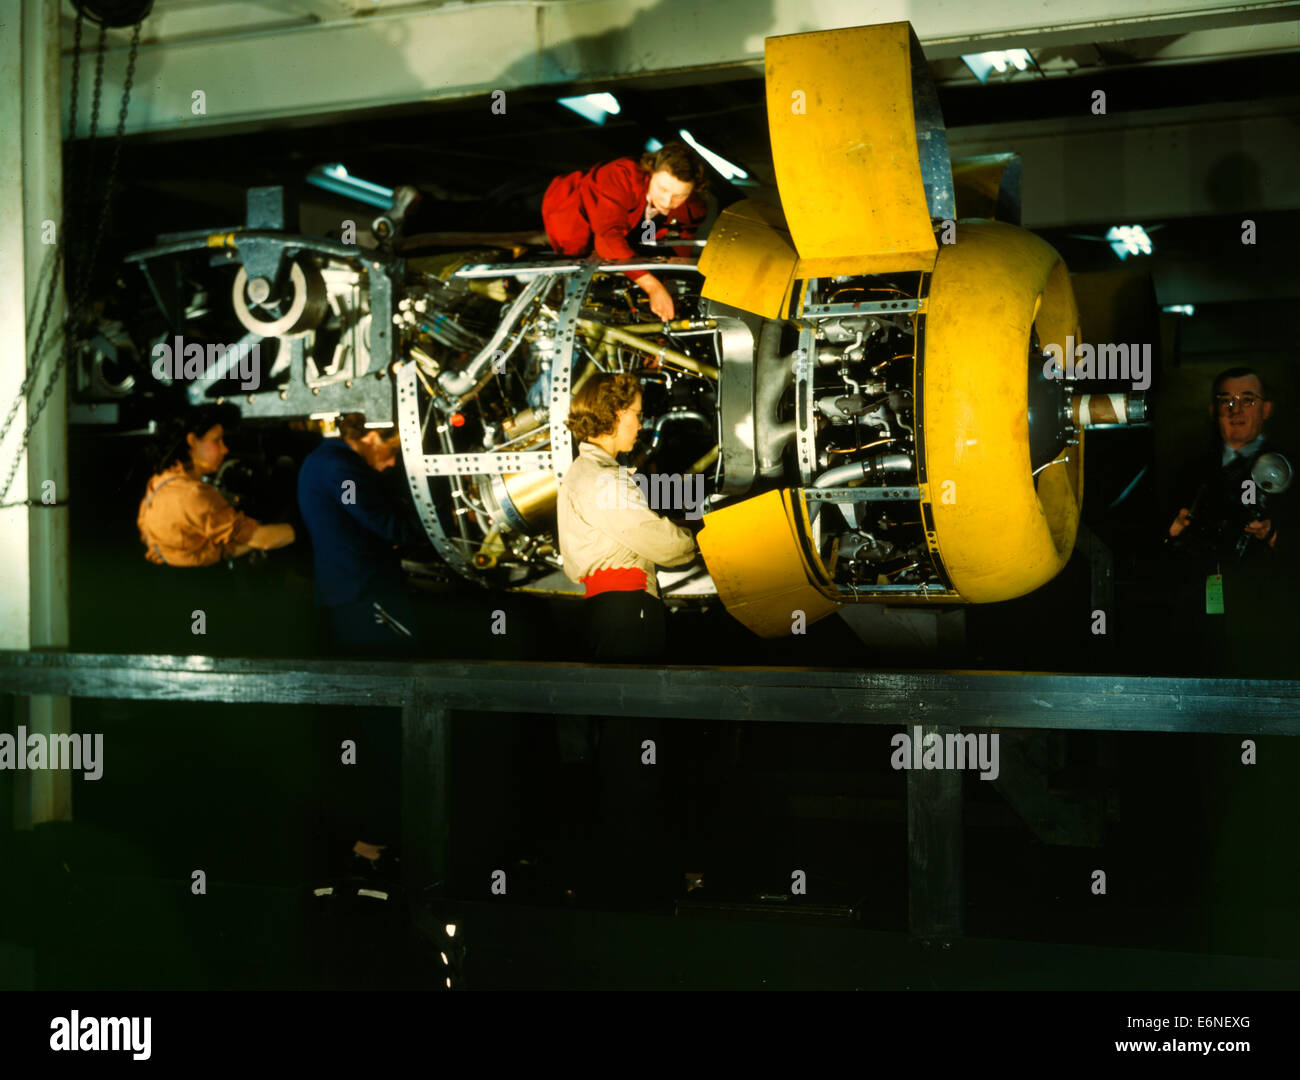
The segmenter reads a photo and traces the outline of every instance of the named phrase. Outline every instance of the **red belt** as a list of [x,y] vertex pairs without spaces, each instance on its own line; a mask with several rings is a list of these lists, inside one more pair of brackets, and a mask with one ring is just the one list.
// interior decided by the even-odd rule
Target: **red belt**
[[645,571],[639,568],[614,568],[598,570],[581,579],[585,587],[585,596],[589,598],[604,592],[617,591],[641,591],[646,589],[647,579]]

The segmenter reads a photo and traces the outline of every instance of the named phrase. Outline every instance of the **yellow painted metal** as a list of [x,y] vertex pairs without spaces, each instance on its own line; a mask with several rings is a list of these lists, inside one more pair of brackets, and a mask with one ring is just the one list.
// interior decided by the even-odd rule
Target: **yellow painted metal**
[[798,259],[780,208],[754,200],[744,200],[721,211],[711,231],[697,267],[705,279],[702,295],[706,298],[772,319],[781,318],[786,309]]
[[925,332],[922,409],[926,467],[925,497],[932,505],[938,550],[954,587],[966,602],[994,602],[1018,597],[1046,583],[1063,568],[1073,548],[1082,496],[1082,442],[1070,447],[1033,479],[1028,438],[1028,356],[1031,325],[1037,324],[1041,344],[1078,334],[1078,316],[1065,264],[1045,241],[1014,226],[988,221],[958,223],[956,243],[940,249],[930,288]]
[[694,463],[687,472],[692,473],[699,473],[711,466],[717,461],[720,451],[720,449],[716,444],[712,449]]
[[885,253],[828,258],[800,259],[795,268],[795,278],[802,280],[845,275],[899,273],[931,270],[935,259],[935,251],[924,252]]
[[700,549],[724,605],[735,618],[759,636],[769,638],[785,636],[791,633],[795,611],[802,611],[808,625],[836,611],[842,605],[826,596],[812,579],[794,527],[791,491],[774,490],[706,515],[704,529],[697,535]]
[[912,100],[910,29],[906,21],[880,25],[768,38],[766,42],[766,83],[769,130],[776,176],[789,231],[799,255],[798,278],[932,268],[937,250],[920,170]]
[[1003,153],[953,159],[951,163],[958,218],[996,219],[1003,174],[1016,158],[1015,153]]

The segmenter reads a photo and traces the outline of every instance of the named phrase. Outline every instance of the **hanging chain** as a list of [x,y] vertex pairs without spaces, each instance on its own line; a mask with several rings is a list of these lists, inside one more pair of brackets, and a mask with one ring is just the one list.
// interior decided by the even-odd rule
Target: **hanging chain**
[[[88,258],[92,184],[88,179],[94,175],[96,141],[101,104],[103,73],[105,57],[106,27],[101,23],[97,43],[96,62],[88,136],[83,145],[84,159],[81,172],[86,179],[81,188],[80,208],[74,208],[73,233],[79,245],[79,256],[76,262],[80,271],[76,280],[71,283],[73,296],[81,297],[89,288],[92,265]],[[80,305],[74,300],[68,313],[75,319],[83,315]],[[74,324],[70,324],[74,331],[81,329]]]
[[[101,210],[95,225],[88,253],[74,269],[73,294],[65,320],[63,348],[40,397],[33,405],[16,454],[0,491],[0,500],[7,494],[28,447],[31,434],[76,346],[76,340],[88,321],[89,294],[93,281],[93,271],[109,214],[128,110],[142,24],[138,21],[134,26],[119,116]],[[53,271],[31,360],[23,383],[0,432],[0,443],[7,434],[20,405],[35,382],[41,360],[45,333],[69,243],[69,232],[74,230],[73,222],[66,222],[56,247]],[[98,124],[104,62],[105,28],[100,27],[91,120],[86,159],[89,165]],[[70,165],[76,148],[76,118],[79,81],[82,16],[79,9],[76,23],[72,87]],[[90,204],[89,167],[83,193],[84,220],[88,221]],[[0,501],[0,508],[17,505],[35,506],[44,504],[30,498],[6,503]]]
[[[83,314],[88,302],[88,296],[91,285],[91,277],[108,219],[111,213],[111,202],[120,156],[121,145],[124,134],[142,24],[137,23],[134,27],[118,123],[112,148],[102,210],[97,222],[82,291],[82,302]],[[99,89],[97,72],[96,94]]]

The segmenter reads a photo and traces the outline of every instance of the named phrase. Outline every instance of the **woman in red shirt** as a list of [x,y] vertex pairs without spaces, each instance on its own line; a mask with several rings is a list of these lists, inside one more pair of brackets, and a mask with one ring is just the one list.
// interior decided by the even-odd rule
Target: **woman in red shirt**
[[[639,163],[627,157],[555,178],[546,190],[542,204],[543,224],[554,251],[567,255],[587,255],[592,249],[604,259],[632,260],[636,256],[626,236],[656,218],[656,240],[665,235],[669,225],[679,225],[683,238],[693,238],[708,209],[700,196],[708,181],[703,161],[682,143],[671,143],[652,153],[643,154]],[[664,285],[648,271],[628,271],[626,275],[648,294],[652,312],[666,322],[676,317],[673,301]],[[678,254],[690,254],[684,248]]]

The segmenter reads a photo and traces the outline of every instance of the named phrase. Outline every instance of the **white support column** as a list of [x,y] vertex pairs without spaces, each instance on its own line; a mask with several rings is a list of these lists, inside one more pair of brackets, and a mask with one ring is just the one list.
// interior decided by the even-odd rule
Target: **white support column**
[[[5,29],[0,36],[0,129],[6,141],[0,157],[0,264],[18,270],[0,293],[0,406],[6,415],[23,382],[52,269],[55,250],[49,230],[62,228],[62,191],[59,9],[45,0],[9,0],[4,11]],[[0,507],[0,649],[24,649],[67,646],[69,639],[68,511],[66,506]],[[4,502],[52,497],[60,503],[68,498],[65,378],[61,375],[36,427]],[[71,817],[71,773],[47,770],[17,774],[15,823],[18,828]],[[38,399],[63,347],[64,292],[60,285],[52,305],[39,374],[0,449],[0,477],[6,474],[21,446],[21,436],[28,419],[28,403]],[[56,734],[70,731],[70,706],[67,697],[37,696],[21,700],[15,717],[31,733]]]

